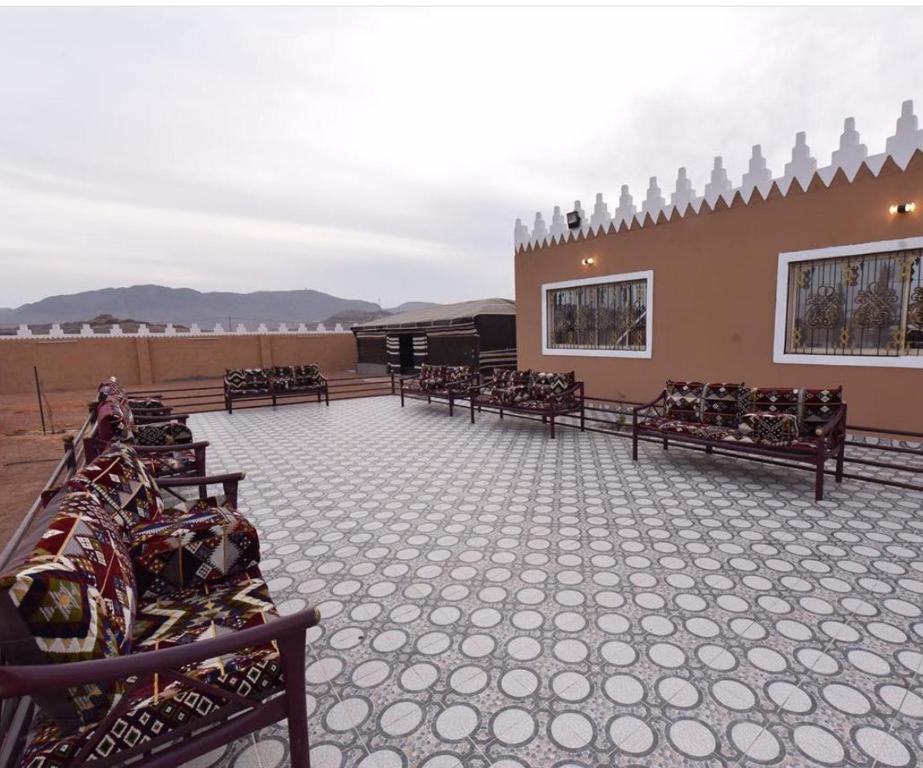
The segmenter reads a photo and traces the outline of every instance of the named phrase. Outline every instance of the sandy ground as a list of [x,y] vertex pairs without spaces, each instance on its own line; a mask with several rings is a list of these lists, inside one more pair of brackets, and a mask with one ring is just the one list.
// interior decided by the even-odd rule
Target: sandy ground
[[[34,393],[0,395],[0,550],[5,545],[33,502],[42,490],[63,454],[63,438],[65,434],[75,434],[87,417],[87,405],[95,396],[95,390],[45,393],[46,434],[43,434],[39,407]],[[222,379],[218,379],[181,381],[152,385],[148,389],[167,394],[174,388],[220,386]],[[331,378],[350,377],[355,376],[350,372],[331,374]],[[181,411],[198,410],[183,405],[176,409]],[[209,394],[209,399],[220,398],[220,393]],[[141,386],[129,388],[134,391],[141,390]],[[203,403],[202,399],[189,401]]]

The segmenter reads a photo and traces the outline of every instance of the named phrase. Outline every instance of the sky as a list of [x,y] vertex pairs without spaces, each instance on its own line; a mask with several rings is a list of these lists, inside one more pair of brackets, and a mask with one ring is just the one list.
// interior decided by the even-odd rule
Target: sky
[[738,184],[754,144],[759,142],[775,176],[781,175],[797,131],[803,130],[820,167],[828,164],[846,116],[853,116],[870,153],[881,152],[906,98],[923,113],[923,9],[572,8],[0,9],[0,21],[0,306],[17,306],[49,295],[144,283],[230,291],[309,288],[392,306],[411,299],[444,302],[513,294],[513,222],[580,200],[589,212],[598,191],[614,210],[621,184],[629,184],[638,207],[654,174],[668,200],[679,166],[686,166],[697,192],[702,192],[715,155],[723,155],[731,180]]

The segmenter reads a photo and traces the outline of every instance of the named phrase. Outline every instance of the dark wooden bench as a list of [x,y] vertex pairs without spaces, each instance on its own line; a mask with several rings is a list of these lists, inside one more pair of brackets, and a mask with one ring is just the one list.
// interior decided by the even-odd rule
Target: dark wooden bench
[[281,398],[303,397],[307,395],[315,395],[319,403],[323,397],[329,407],[329,392],[327,379],[321,374],[318,365],[311,364],[302,366],[277,366],[266,369],[259,368],[249,369],[227,369],[223,381],[225,406],[228,413],[232,413],[234,400],[270,399],[275,407]]
[[551,440],[555,438],[555,419],[564,415],[579,414],[580,430],[585,430],[584,382],[576,380],[574,372],[539,372],[527,370],[494,369],[490,380],[474,389],[471,394],[471,423],[475,422],[475,410],[480,411],[485,406],[497,408],[502,420],[504,411],[541,416],[543,423],[549,424]]
[[424,400],[430,402],[434,399],[447,401],[449,406],[449,416],[454,415],[454,405],[456,401],[469,398],[472,387],[477,385],[478,375],[471,366],[447,366],[423,364],[419,374],[399,377],[401,407],[405,406],[405,398]]
[[742,383],[708,383],[684,381],[668,381],[665,388],[655,400],[633,409],[632,432],[632,458],[637,461],[639,439],[644,436],[658,438],[666,451],[670,443],[700,445],[710,454],[717,447],[730,453],[750,454],[808,464],[815,469],[815,499],[823,499],[825,464],[828,459],[836,459],[835,481],[842,482],[845,446],[847,406],[842,397],[842,386],[830,389],[808,388],[748,388]]

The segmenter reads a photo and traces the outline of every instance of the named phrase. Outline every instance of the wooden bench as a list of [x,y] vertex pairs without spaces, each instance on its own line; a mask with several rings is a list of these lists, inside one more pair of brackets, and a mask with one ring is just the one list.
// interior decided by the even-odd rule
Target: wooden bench
[[[159,487],[129,446],[102,454],[76,473],[36,517],[0,575],[0,699],[21,699],[24,716],[5,721],[0,749],[6,764],[60,768],[120,766],[140,758],[146,768],[171,768],[287,717],[292,765],[309,766],[304,670],[306,630],[320,622],[314,607],[280,618],[259,569],[259,544],[256,529],[228,500],[205,496],[165,510]],[[240,474],[214,478],[172,479],[171,485],[221,483],[234,499]]]
[[329,391],[327,381],[316,364],[309,364],[300,366],[276,366],[271,368],[227,369],[223,381],[225,406],[228,413],[232,413],[234,400],[261,399],[271,399],[273,406],[277,406],[279,398],[303,397],[307,395],[315,395],[319,403],[322,396],[329,407]]
[[842,482],[845,446],[847,406],[842,397],[842,388],[763,388],[747,387],[742,383],[706,383],[690,381],[668,381],[665,388],[655,400],[633,409],[632,432],[632,458],[637,461],[639,439],[643,436],[659,438],[665,451],[671,442],[704,446],[706,453],[712,453],[715,447],[734,453],[751,454],[813,465],[815,472],[815,497],[819,502],[823,497],[825,462],[830,459],[836,459],[835,481]]
[[585,430],[584,382],[576,380],[574,372],[539,372],[527,370],[494,369],[490,381],[472,390],[471,399],[471,423],[475,422],[475,408],[479,411],[485,406],[496,407],[502,420],[504,411],[542,416],[542,422],[550,424],[550,438],[555,440],[555,419],[563,415],[579,414],[580,430]]
[[434,399],[447,401],[449,406],[449,415],[453,417],[455,401],[470,397],[471,388],[477,384],[478,375],[471,366],[448,366],[423,364],[419,373],[399,378],[401,407],[405,406],[405,398],[424,400],[430,402]]

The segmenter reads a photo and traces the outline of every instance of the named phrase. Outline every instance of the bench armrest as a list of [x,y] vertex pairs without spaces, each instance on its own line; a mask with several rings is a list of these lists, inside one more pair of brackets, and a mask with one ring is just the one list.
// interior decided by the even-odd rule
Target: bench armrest
[[72,686],[107,682],[171,671],[246,648],[265,644],[302,633],[320,622],[320,614],[316,608],[308,608],[300,612],[269,621],[265,624],[220,636],[173,647],[102,659],[54,664],[30,665],[7,665],[0,668],[0,699],[55,692]]
[[846,420],[846,403],[839,405],[836,415],[822,427],[815,428],[815,436],[822,439],[832,434],[841,427],[845,432]]
[[185,476],[166,477],[157,479],[158,486],[162,488],[178,488],[194,486],[198,486],[200,499],[207,499],[207,486],[213,484],[221,484],[228,505],[236,509],[238,508],[238,483],[246,478],[245,472],[239,472],[215,475]]
[[158,446],[133,446],[133,450],[139,454],[153,453],[174,452],[191,449],[204,448],[210,445],[209,441],[196,441],[189,443],[178,443],[170,445]]

